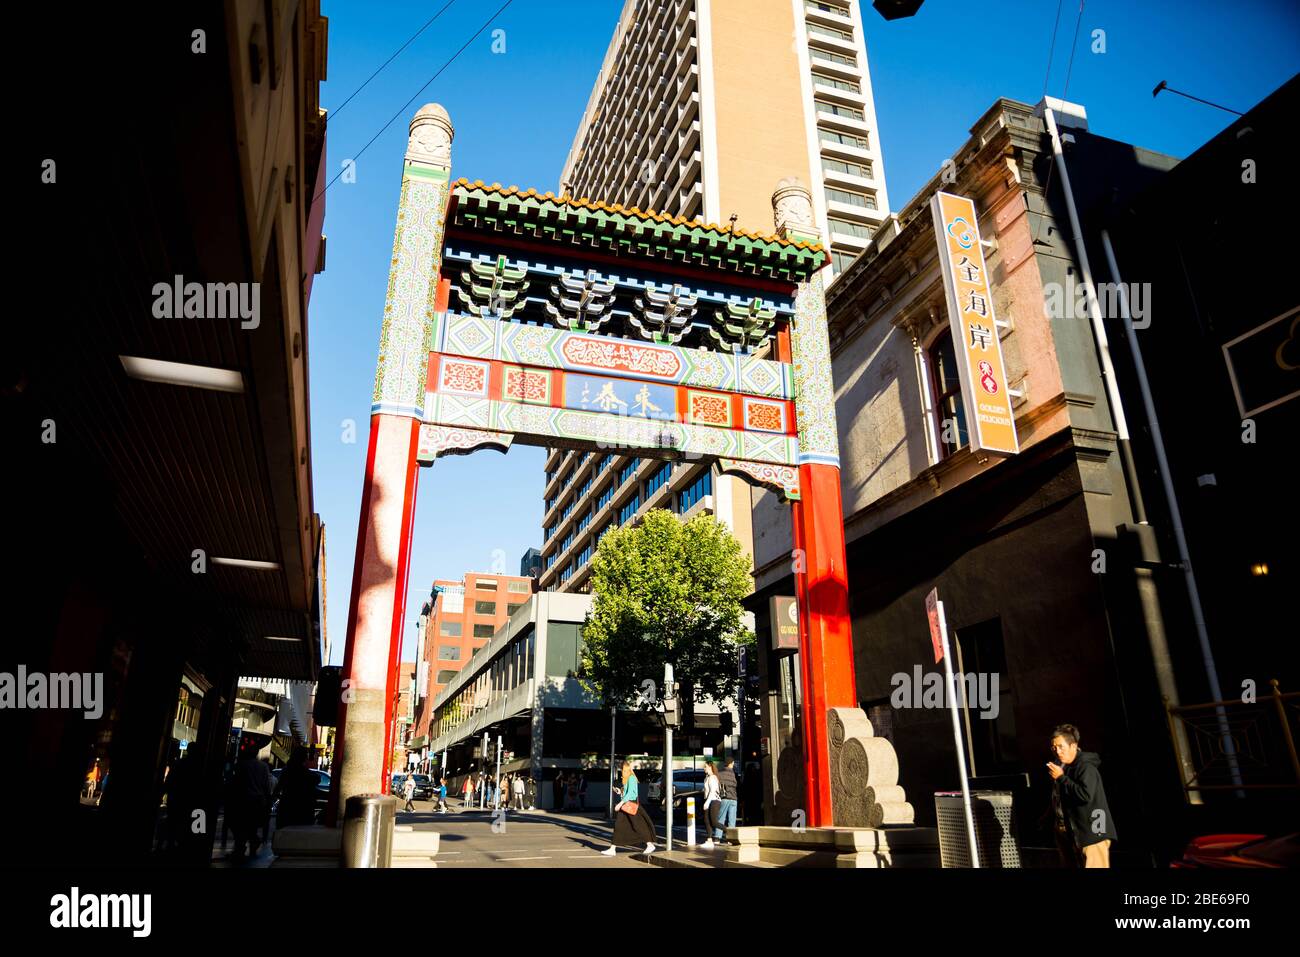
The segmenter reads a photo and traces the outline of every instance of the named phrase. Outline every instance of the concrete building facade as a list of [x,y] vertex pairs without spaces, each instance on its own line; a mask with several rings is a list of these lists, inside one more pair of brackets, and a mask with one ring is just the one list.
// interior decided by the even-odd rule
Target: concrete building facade
[[811,188],[816,226],[830,241],[832,276],[841,272],[888,217],[889,207],[862,20],[858,0],[627,0],[561,175],[561,192],[712,223],[734,222],[739,228],[766,233],[772,229],[771,192],[777,181],[793,175]]
[[414,751],[426,746],[431,714],[431,704],[470,660],[532,595],[534,583],[532,578],[468,572],[460,581],[436,580],[430,597],[423,607],[417,626],[417,654],[415,670],[415,692],[411,709],[413,720],[407,744]]

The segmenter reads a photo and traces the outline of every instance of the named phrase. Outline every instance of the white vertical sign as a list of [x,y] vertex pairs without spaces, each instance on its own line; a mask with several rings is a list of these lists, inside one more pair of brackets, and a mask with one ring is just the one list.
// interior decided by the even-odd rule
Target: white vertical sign
[[932,641],[935,647],[936,656],[941,658],[944,665],[945,687],[952,723],[958,761],[964,813],[972,867],[980,868],[967,773],[967,764],[954,678],[943,603],[937,597],[937,587],[927,594],[926,607]]

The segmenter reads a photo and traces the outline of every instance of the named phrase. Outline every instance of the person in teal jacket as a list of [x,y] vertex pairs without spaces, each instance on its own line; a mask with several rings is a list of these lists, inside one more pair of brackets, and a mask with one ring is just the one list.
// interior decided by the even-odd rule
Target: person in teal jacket
[[648,813],[639,803],[639,784],[630,761],[625,759],[622,764],[622,787],[614,789],[620,799],[615,808],[615,817],[612,842],[609,848],[601,852],[604,856],[615,856],[618,846],[637,847],[644,845],[643,852],[649,854],[655,851],[655,828]]

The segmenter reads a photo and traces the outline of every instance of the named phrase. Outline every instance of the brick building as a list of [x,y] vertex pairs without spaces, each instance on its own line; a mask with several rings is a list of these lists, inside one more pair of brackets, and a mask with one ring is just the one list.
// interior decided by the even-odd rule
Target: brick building
[[432,701],[459,672],[478,649],[484,646],[521,606],[527,602],[534,589],[534,578],[478,573],[467,573],[461,581],[436,580],[422,611],[417,628],[419,637],[415,667],[416,687],[411,713],[413,720],[408,747],[416,752],[426,745]]

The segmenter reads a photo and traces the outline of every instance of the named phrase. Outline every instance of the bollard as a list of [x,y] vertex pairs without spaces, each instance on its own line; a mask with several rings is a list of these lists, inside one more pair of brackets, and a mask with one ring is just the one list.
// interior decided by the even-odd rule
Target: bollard
[[687,846],[692,847],[696,845],[695,832],[695,801],[694,797],[687,797],[686,802],[687,826]]
[[391,868],[393,835],[397,802],[395,797],[379,794],[362,794],[347,798],[343,826],[341,865],[347,868]]

